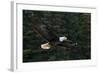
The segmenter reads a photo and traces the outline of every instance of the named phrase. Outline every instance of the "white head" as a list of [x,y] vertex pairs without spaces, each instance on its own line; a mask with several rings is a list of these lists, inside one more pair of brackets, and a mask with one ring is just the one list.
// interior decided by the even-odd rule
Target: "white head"
[[68,39],[66,38],[68,37],[62,36],[64,37],[59,37],[59,41],[62,42]]

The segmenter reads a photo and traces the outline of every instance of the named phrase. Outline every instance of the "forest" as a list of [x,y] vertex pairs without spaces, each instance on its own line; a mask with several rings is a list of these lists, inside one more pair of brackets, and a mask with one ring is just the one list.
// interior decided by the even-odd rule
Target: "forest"
[[[49,61],[53,61],[76,60],[82,60],[91,59],[91,13],[86,13],[74,12],[70,12],[52,11],[45,11],[27,10],[23,10],[23,61],[24,63],[31,62],[36,62]],[[57,45],[54,44],[58,43],[57,38],[61,37],[62,36],[68,37],[66,38],[69,40],[71,40],[71,42],[63,42],[63,44]],[[41,48],[41,44],[45,43],[49,42],[54,45],[49,48],[51,49],[43,49]],[[75,43],[77,43],[76,45],[72,45]],[[55,39],[54,37],[55,35]]]

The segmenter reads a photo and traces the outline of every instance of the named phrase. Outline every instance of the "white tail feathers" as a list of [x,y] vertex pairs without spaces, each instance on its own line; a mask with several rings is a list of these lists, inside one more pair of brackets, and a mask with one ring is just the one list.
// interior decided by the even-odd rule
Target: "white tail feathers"
[[50,49],[50,46],[49,41],[48,43],[42,44],[41,47],[43,49]]

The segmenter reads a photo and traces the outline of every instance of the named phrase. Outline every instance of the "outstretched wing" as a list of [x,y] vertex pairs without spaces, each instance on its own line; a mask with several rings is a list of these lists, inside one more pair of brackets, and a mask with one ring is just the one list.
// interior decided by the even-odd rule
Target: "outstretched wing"
[[38,19],[34,18],[33,17],[31,21],[33,25],[34,26],[32,26],[34,31],[38,33],[44,40],[49,42],[58,41],[59,39],[59,37],[57,37],[53,30],[51,30],[52,27],[45,25],[44,24],[40,22],[39,17]]
[[43,25],[45,24],[41,23],[41,20],[38,18],[32,18],[31,23],[32,21],[33,26],[32,26],[34,31],[37,32],[40,36],[41,37],[46,41],[50,43],[50,44],[55,46],[59,46],[72,47],[76,45],[76,43],[71,42],[73,41],[67,40],[63,42],[60,42],[59,39],[59,37],[57,37],[53,30],[50,30],[53,28],[47,25]]

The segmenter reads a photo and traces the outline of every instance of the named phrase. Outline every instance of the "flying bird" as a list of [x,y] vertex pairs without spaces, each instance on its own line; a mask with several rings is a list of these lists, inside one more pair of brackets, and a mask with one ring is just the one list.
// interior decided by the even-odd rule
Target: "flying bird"
[[[67,40],[69,39],[65,36],[57,36],[54,31],[52,27],[53,26],[48,25],[44,25],[44,24],[40,22],[42,21],[38,19],[40,18],[34,19],[36,18],[32,18],[32,22],[31,20],[33,26],[32,27],[35,32],[38,33],[39,36],[43,38],[46,42],[41,44],[42,45],[40,45],[42,49],[50,49],[52,45],[53,46],[67,47],[72,47],[77,45],[77,43],[73,43],[71,40]],[[38,23],[37,24],[37,22],[38,22]]]

